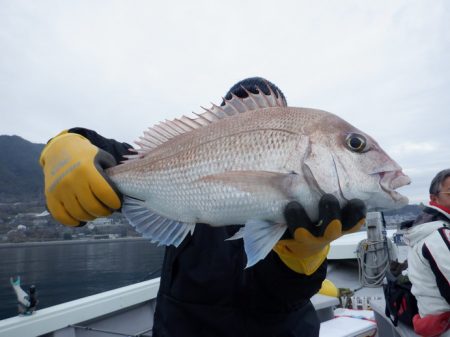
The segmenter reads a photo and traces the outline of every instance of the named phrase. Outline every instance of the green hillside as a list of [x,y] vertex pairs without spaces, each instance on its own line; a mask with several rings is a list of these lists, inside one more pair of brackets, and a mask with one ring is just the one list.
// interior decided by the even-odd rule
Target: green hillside
[[18,136],[14,136],[0,135],[0,202],[28,201],[38,199],[43,199],[43,187],[44,183],[43,176],[38,160],[44,144],[38,144],[32,143]]

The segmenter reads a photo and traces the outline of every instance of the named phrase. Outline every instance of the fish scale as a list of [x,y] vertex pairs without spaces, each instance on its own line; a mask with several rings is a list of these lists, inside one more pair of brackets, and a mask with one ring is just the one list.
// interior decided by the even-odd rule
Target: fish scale
[[[243,238],[249,265],[254,264],[269,252],[285,231],[283,212],[285,205],[292,200],[300,201],[312,219],[317,218],[316,206],[322,194],[333,193],[343,205],[350,197],[362,197],[369,208],[394,207],[405,204],[405,198],[388,186],[394,185],[385,179],[381,188],[380,183],[384,177],[403,175],[400,168],[378,145],[372,138],[338,117],[325,111],[284,106],[272,91],[268,96],[261,92],[242,99],[234,96],[221,107],[215,106],[192,118],[185,117],[161,123],[145,132],[137,143],[141,146],[131,158],[122,164],[107,170],[109,176],[124,196],[123,213],[137,230],[155,242],[178,245],[188,233],[192,231],[197,221],[215,226],[245,224],[244,229],[234,238]],[[347,142],[348,137],[359,137],[366,142],[365,152],[356,153]]]

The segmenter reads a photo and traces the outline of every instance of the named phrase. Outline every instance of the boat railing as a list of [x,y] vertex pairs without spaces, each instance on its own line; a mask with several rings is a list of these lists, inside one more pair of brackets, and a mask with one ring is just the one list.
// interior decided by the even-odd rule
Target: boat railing
[[[160,278],[150,280],[134,284],[120,288],[71,301],[50,307],[38,310],[32,316],[18,316],[2,320],[0,320],[0,337],[25,336],[29,337],[50,334],[61,329],[81,329],[76,325],[96,318],[115,314],[121,310],[129,310],[133,307],[148,301],[153,301],[156,297],[159,288]],[[151,324],[152,316],[145,321],[145,323]],[[79,336],[80,334],[74,334],[72,336]]]

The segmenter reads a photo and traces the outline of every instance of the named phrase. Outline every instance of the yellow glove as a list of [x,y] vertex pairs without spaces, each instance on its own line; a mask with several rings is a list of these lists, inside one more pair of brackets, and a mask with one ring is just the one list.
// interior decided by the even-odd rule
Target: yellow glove
[[42,151],[40,158],[40,163],[43,170],[45,181],[45,193],[48,210],[56,220],[68,226],[79,226],[90,220],[111,214],[116,209],[121,207],[120,195],[104,172],[106,168],[117,165],[113,156],[90,143],[87,139],[80,135],[63,131],[49,142]]
[[321,199],[319,203],[319,220],[316,224],[311,221],[303,207],[297,202],[290,202],[286,207],[284,213],[288,227],[290,238],[281,240],[275,245],[274,250],[285,264],[291,269],[299,273],[309,275],[316,271],[320,265],[324,262],[329,251],[329,243],[345,234],[351,233],[359,230],[365,221],[366,211],[365,205],[361,200],[357,199],[350,200],[345,207],[341,209],[338,201],[332,194],[325,194]]

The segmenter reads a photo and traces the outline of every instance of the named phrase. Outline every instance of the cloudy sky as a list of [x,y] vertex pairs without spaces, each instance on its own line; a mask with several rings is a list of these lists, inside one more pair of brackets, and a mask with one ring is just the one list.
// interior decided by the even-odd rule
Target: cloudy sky
[[429,182],[437,171],[450,166],[450,5],[448,1],[273,1],[123,1],[34,1],[0,0],[0,134],[18,135],[33,142],[43,143],[61,130],[75,126],[88,127],[107,137],[132,142],[148,127],[161,120],[175,118],[216,101],[238,80],[251,76],[263,76],[277,84],[284,92],[291,106],[318,108],[333,112],[372,136],[404,169],[414,182],[401,190],[413,202],[426,201]]

